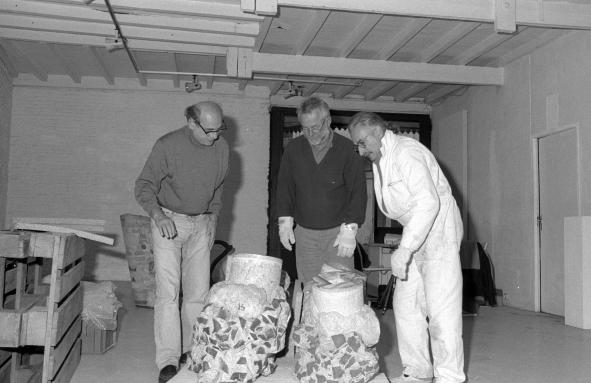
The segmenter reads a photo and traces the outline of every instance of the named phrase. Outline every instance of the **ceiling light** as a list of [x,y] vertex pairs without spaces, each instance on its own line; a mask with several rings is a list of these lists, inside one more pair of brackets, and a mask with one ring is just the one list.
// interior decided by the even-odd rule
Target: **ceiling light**
[[193,75],[193,81],[191,82],[185,82],[185,91],[188,93],[201,89],[201,84],[198,82],[197,77],[196,75]]

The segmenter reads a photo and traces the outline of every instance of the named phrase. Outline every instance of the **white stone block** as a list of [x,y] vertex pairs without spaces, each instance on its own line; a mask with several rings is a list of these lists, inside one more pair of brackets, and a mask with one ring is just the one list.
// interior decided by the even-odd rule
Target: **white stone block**
[[564,269],[565,297],[565,324],[583,329],[591,329],[591,216],[578,216],[576,217],[565,217],[564,222],[564,259],[565,265]]

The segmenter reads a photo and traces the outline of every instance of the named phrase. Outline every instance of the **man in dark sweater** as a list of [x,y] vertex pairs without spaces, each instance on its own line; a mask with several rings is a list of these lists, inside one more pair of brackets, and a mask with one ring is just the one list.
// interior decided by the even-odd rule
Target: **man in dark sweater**
[[[363,160],[356,155],[352,142],[346,138],[334,133],[331,127],[330,109],[324,101],[316,97],[311,97],[303,102],[296,111],[304,134],[290,142],[283,155],[278,176],[278,219],[280,239],[283,246],[292,251],[292,244],[296,243],[296,263],[298,278],[305,283],[320,272],[322,264],[339,264],[353,269],[354,262],[352,256],[356,246],[356,235],[358,227],[364,222],[367,197]],[[294,219],[296,226],[294,232]]]
[[[204,306],[204,299],[209,289],[210,250],[213,244],[217,219],[222,205],[221,195],[228,168],[229,151],[227,142],[220,135],[225,129],[221,107],[214,102],[203,102],[185,108],[186,126],[160,137],[156,142],[135,185],[135,198],[151,218],[156,286],[156,299],[154,309],[154,325],[156,349],[156,365],[160,369],[159,382],[164,383],[176,374],[181,353],[191,351],[192,325]],[[183,294],[182,307],[179,313],[179,297],[181,286]]]

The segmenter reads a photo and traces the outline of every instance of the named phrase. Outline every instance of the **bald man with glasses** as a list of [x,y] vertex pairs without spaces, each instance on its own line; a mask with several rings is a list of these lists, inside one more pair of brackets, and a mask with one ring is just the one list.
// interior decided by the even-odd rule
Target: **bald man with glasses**
[[[226,128],[221,107],[214,102],[202,102],[185,108],[186,125],[159,138],[156,142],[135,184],[135,197],[139,204],[151,216],[155,275],[156,279],[156,297],[154,309],[154,325],[156,349],[156,363],[159,370],[159,383],[167,382],[176,374],[182,353],[186,356],[191,349],[192,325],[203,308],[210,281],[210,250],[214,241],[217,219],[222,205],[221,196],[228,169],[229,149],[226,141],[221,135]],[[182,306],[179,312],[179,298],[182,286]]]
[[294,139],[285,149],[281,162],[278,179],[277,196],[278,221],[280,240],[284,247],[291,252],[294,242],[298,279],[306,283],[320,272],[324,263],[341,265],[353,269],[354,265],[353,254],[356,247],[356,235],[358,227],[364,223],[367,194],[363,160],[355,154],[352,141],[336,133],[330,128],[331,122],[330,110],[326,102],[315,96],[303,101],[297,110],[297,115],[303,131],[303,136]]

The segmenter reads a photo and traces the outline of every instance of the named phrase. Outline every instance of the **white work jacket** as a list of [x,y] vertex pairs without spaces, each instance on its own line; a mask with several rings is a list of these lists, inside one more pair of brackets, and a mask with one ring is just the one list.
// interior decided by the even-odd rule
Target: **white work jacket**
[[412,250],[418,258],[435,258],[441,247],[451,245],[459,247],[463,231],[460,213],[452,194],[450,186],[432,153],[417,140],[407,137],[397,135],[387,130],[381,141],[381,157],[378,163],[373,165],[375,195],[380,209],[386,216],[401,223],[403,230],[400,246]]

